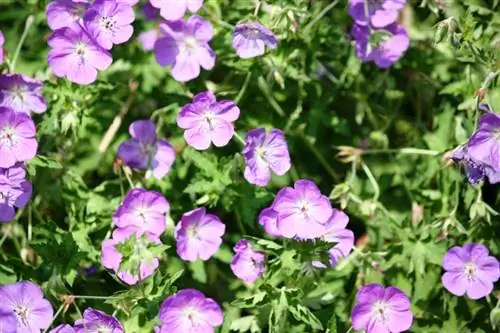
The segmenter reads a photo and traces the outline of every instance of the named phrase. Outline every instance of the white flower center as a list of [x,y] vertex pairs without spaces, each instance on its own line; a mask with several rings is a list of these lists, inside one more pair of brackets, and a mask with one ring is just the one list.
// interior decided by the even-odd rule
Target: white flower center
[[17,98],[22,101],[24,100],[24,96],[26,91],[25,87],[20,85],[15,85],[10,89],[13,100]]
[[186,228],[186,233],[188,238],[193,238],[198,236],[198,230],[196,225],[192,224]]
[[465,264],[463,268],[463,273],[465,277],[468,281],[473,281],[476,279],[477,271],[477,267],[473,262],[469,262]]
[[212,111],[210,110],[204,110],[202,114],[203,119],[206,121],[210,129],[213,129],[214,125],[213,123],[215,118],[215,117]]
[[197,320],[198,312],[196,308],[189,306],[185,308],[184,308],[182,312],[182,315],[185,321],[188,325],[189,326],[194,327]]
[[299,201],[298,205],[299,209],[303,214],[307,214],[310,208],[310,203],[307,201],[303,199]]
[[83,58],[88,49],[88,46],[84,43],[80,41],[78,42],[77,42],[74,49],[74,53],[79,56]]
[[29,310],[28,309],[24,304],[19,304],[14,307],[13,311],[17,317],[23,324],[24,325],[28,325]]
[[186,37],[185,37],[183,46],[185,50],[190,51],[194,51],[198,46],[198,42],[194,36],[188,36]]
[[388,318],[387,309],[387,305],[385,302],[381,301],[377,301],[372,304],[372,312],[375,318],[380,321],[386,321]]
[[116,22],[113,18],[113,17],[102,16],[100,19],[99,23],[101,27],[102,28],[108,31],[113,33],[115,28]]
[[0,129],[0,145],[5,145],[9,147],[15,146],[18,142],[18,138],[16,132],[14,128],[10,126],[6,126],[6,127]]
[[103,324],[99,324],[96,328],[96,333],[111,333],[111,329],[105,325]]

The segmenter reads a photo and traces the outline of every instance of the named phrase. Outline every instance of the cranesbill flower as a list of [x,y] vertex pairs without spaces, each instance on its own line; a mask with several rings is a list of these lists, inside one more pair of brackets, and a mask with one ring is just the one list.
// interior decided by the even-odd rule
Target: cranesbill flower
[[212,142],[216,147],[221,147],[227,145],[231,139],[234,133],[234,129],[233,122],[239,118],[240,111],[234,102],[227,100],[217,101],[213,93],[209,91],[195,95],[193,102],[186,105],[182,108],[177,118],[177,125],[185,130],[184,137],[187,143],[195,149],[202,150],[209,148]]
[[113,216],[113,223],[119,228],[130,228],[141,233],[147,233],[153,236],[159,236],[165,231],[166,215],[170,209],[169,204],[162,194],[155,191],[149,191],[139,188],[135,188],[128,192],[122,203]]
[[472,159],[487,166],[489,166],[497,172],[500,172],[500,114],[492,112],[488,112],[481,117],[479,121],[478,127],[467,143],[467,150]]
[[157,39],[158,39],[159,33],[157,29],[153,29],[143,32],[137,37],[142,47],[145,51],[150,51],[154,49],[154,46]]
[[[360,25],[366,25],[369,20],[369,25],[375,28],[379,28],[384,27],[395,22],[397,19],[399,11],[404,7],[406,0],[349,0],[349,15]],[[367,19],[366,14],[368,14],[368,20]]]
[[0,107],[0,168],[7,168],[11,167],[18,162],[23,162],[31,159],[36,155],[38,144],[35,137],[36,133],[36,129],[33,120],[27,115],[23,113],[17,113],[7,108]]
[[112,64],[112,58],[110,54],[96,43],[80,25],[76,24],[71,26],[54,31],[47,41],[51,49],[48,54],[48,62],[50,67],[56,76],[61,77],[66,77],[71,81],[80,84],[89,84],[95,81],[97,77],[97,72],[107,69]]
[[122,325],[116,317],[107,314],[101,311],[91,308],[87,308],[83,314],[83,318],[76,321],[74,327],[76,333],[98,333],[102,332],[111,333],[124,333],[124,329]]
[[332,267],[336,266],[339,260],[348,256],[354,246],[354,233],[346,227],[349,221],[349,217],[342,210],[333,209],[333,213],[328,222],[327,221],[326,232],[320,237],[326,242],[336,243],[337,244],[328,251],[329,260]]
[[47,108],[47,104],[42,94],[43,84],[39,81],[20,74],[6,74],[4,75],[0,75],[0,106],[9,108],[16,112],[21,112],[29,115],[32,112],[39,114],[45,112]]
[[242,238],[234,247],[235,255],[232,260],[230,264],[231,269],[236,276],[240,279],[246,282],[251,283],[258,279],[264,273],[265,269],[265,254],[261,252],[254,251],[251,244],[246,240]]
[[4,54],[3,48],[3,45],[5,41],[4,36],[1,30],[0,31],[0,64],[4,63],[3,62]]
[[277,214],[277,228],[281,236],[288,238],[310,239],[319,237],[324,234],[326,226],[333,212],[331,204],[328,198],[322,194],[315,184],[309,180],[299,180],[295,182],[294,187],[287,187],[280,190],[277,195],[271,207]]
[[22,208],[27,204],[32,194],[32,185],[26,178],[26,172],[22,163],[18,163],[9,168],[0,168],[0,222],[9,222],[13,220],[15,216],[15,208]]
[[131,24],[135,19],[134,9],[129,4],[117,2],[113,0],[97,0],[88,10],[86,15],[84,17],[84,24],[87,31],[92,38],[102,47],[109,50],[115,44],[120,44],[129,40],[133,33],[133,28]]
[[12,327],[12,321],[9,317],[11,324],[3,323],[7,328],[5,331],[9,332],[13,327],[15,332],[39,332],[49,327],[51,323],[54,312],[51,304],[44,297],[43,292],[39,286],[29,281],[22,281],[12,284],[7,284],[0,287],[0,313],[5,315],[7,314],[14,315],[16,319],[16,326]]
[[177,253],[183,260],[190,261],[194,261],[198,259],[207,260],[218,250],[222,242],[222,237],[225,231],[225,226],[217,216],[212,214],[207,214],[205,208],[197,208],[184,214],[175,229],[175,237],[177,244]]
[[154,7],[160,9],[160,15],[165,19],[169,21],[181,20],[188,9],[192,14],[196,12],[201,8],[203,4],[203,0],[178,0],[174,1],[156,0],[149,0],[149,3]]
[[274,33],[262,25],[256,22],[249,22],[237,25],[233,33],[232,41],[232,45],[239,57],[245,59],[252,58],[263,55],[265,52],[265,47],[272,49],[276,48],[277,44],[277,39]]
[[51,333],[75,333],[75,329],[71,326],[67,324],[62,324],[58,326],[50,331],[48,332]]
[[490,165],[484,164],[476,160],[469,154],[467,145],[463,145],[458,147],[454,150],[452,158],[455,162],[460,163],[464,165],[468,181],[473,185],[477,184],[485,178],[483,177],[487,177],[490,183],[493,184],[500,182],[500,172],[497,171],[492,167]]
[[66,27],[69,27],[75,24],[79,24],[83,23],[83,17],[85,14],[89,5],[88,3],[80,1],[72,0],[56,0],[49,3],[46,8],[46,12],[47,22],[51,30],[55,30]]
[[489,251],[484,245],[469,243],[462,247],[458,246],[452,247],[445,255],[443,259],[443,267],[446,272],[443,275],[441,280],[445,288],[454,295],[461,296],[465,294],[472,299],[479,299],[488,295],[492,292],[494,283],[499,280],[500,274],[500,268],[498,260],[494,257],[489,255]]
[[208,43],[213,37],[213,27],[209,22],[198,16],[192,16],[186,21],[182,20],[171,22],[162,23],[160,26],[162,37],[157,40],[155,44],[154,50],[157,62],[162,66],[172,66],[171,73],[175,80],[182,82],[191,80],[199,76],[201,67],[206,70],[210,70],[214,67],[216,55]]
[[[113,233],[111,238],[102,242],[101,257],[101,264],[106,268],[113,270],[121,280],[130,285],[136,284],[139,280],[143,280],[153,274],[159,266],[159,261],[157,257],[148,250],[148,246],[152,244],[161,244],[159,238],[148,233],[142,234],[131,228],[122,229],[118,228]],[[133,266],[135,270],[124,269],[121,267],[123,256],[117,247],[132,237],[137,237],[132,250],[132,256],[129,260],[136,263]]]
[[161,305],[159,315],[161,325],[160,333],[190,333],[194,332],[205,333],[211,333],[215,332],[215,328],[223,324],[223,312],[217,303],[212,299],[205,297],[205,295],[196,289],[184,289],[167,298]]
[[150,169],[155,178],[160,179],[164,177],[169,171],[175,159],[175,151],[168,141],[157,138],[156,131],[156,127],[154,123],[148,120],[140,120],[132,123],[129,127],[129,132],[132,137],[131,139],[121,144],[118,149],[118,155],[129,167],[140,169]]
[[264,128],[259,128],[248,131],[245,140],[246,144],[243,150],[243,155],[246,161],[246,166],[244,172],[244,177],[249,183],[261,186],[265,186],[270,183],[271,175],[271,171],[280,176],[284,175],[291,167],[290,156],[288,151],[288,147],[283,132],[277,129],[272,129],[268,134]]
[[373,61],[379,68],[387,68],[400,59],[409,46],[409,38],[405,29],[401,26],[395,23],[374,32],[380,35],[379,40],[375,45],[370,45],[371,37],[369,27],[353,24],[352,35],[355,40],[356,52],[359,59],[363,62]]
[[411,327],[413,319],[413,315],[410,309],[410,301],[407,295],[399,289],[391,286],[386,288],[379,284],[369,284],[362,287],[358,292],[356,296],[356,304],[352,311],[352,327],[356,330],[364,330],[368,333],[378,333],[382,332],[389,333],[397,333],[406,331]]
[[9,312],[0,312],[0,332],[3,333],[17,333],[17,321],[16,317],[13,313]]

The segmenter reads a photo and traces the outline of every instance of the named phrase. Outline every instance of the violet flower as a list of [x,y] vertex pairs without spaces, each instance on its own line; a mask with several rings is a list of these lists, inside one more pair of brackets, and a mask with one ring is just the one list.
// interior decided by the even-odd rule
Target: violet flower
[[235,254],[230,264],[231,269],[236,276],[240,279],[248,283],[252,283],[260,277],[264,273],[265,269],[265,261],[266,255],[262,252],[254,251],[251,244],[246,239],[241,239],[234,247]]
[[177,125],[185,130],[184,137],[187,143],[195,149],[202,150],[209,148],[212,142],[216,147],[221,147],[227,145],[231,139],[234,133],[234,129],[233,122],[239,118],[240,111],[234,102],[227,100],[217,101],[213,93],[209,91],[195,95],[193,102],[186,105],[182,108],[177,118]]
[[61,77],[66,77],[71,81],[80,84],[89,84],[95,81],[97,77],[97,72],[107,69],[112,64],[112,59],[111,55],[97,44],[79,24],[60,29],[53,32],[49,38],[48,43],[51,48],[48,54],[48,62],[50,67],[56,76]]
[[494,257],[489,255],[488,249],[483,244],[475,244],[469,243],[462,247],[456,246],[448,250],[443,259],[443,267],[446,272],[443,275],[441,280],[445,288],[454,295],[461,296],[465,294],[472,299],[479,299],[488,295],[493,291],[494,283],[499,280],[500,274],[500,266],[498,260]]
[[356,304],[352,311],[352,327],[356,330],[364,330],[368,333],[378,333],[382,332],[389,333],[398,333],[406,331],[411,327],[413,319],[413,315],[410,309],[410,301],[407,295],[399,289],[391,286],[386,288],[379,284],[369,284],[361,287],[356,296]]
[[[131,228],[125,229],[115,229],[111,238],[102,242],[101,257],[101,264],[106,268],[113,270],[121,280],[130,285],[136,284],[139,280],[143,280],[153,274],[159,266],[159,259],[147,249],[148,245],[153,244],[161,244],[159,238],[147,233],[143,234],[137,232]],[[117,245],[121,244],[128,240],[131,236],[135,236],[136,239],[131,260],[136,262],[137,271],[124,270],[121,266],[123,256],[117,248]]]
[[33,120],[27,115],[23,113],[17,113],[7,108],[0,107],[0,168],[9,168],[13,166],[18,162],[23,162],[32,159],[36,154],[38,146],[38,143],[36,139],[36,129]]
[[319,237],[325,233],[327,224],[333,212],[329,199],[323,195],[314,183],[309,180],[299,180],[295,182],[294,187],[285,187],[279,191],[271,207],[277,214],[277,228],[281,236],[288,238],[313,239]]
[[188,81],[198,77],[200,73],[200,66],[206,70],[211,70],[215,65],[216,54],[211,48],[208,43],[213,37],[213,27],[209,22],[198,16],[192,16],[187,21],[183,20],[162,23],[160,26],[162,37],[157,40],[155,44],[154,50],[157,62],[162,66],[172,66],[171,73],[175,80],[182,82]]
[[244,174],[245,179],[250,183],[260,186],[264,186],[268,185],[271,179],[271,171],[280,176],[284,175],[291,167],[290,157],[287,144],[283,132],[277,129],[272,129],[268,134],[264,128],[259,128],[248,131],[245,140],[246,143],[243,152],[246,163]]
[[278,229],[277,224],[278,214],[273,208],[269,207],[262,210],[258,218],[259,224],[263,226],[266,233],[272,237],[280,237],[281,235],[280,231]]
[[188,9],[192,14],[196,12],[201,8],[203,4],[203,0],[177,0],[173,1],[157,0],[149,0],[149,3],[154,7],[160,9],[160,15],[165,19],[169,21],[181,20]]
[[165,231],[166,215],[170,209],[169,204],[162,194],[155,191],[148,191],[140,188],[136,188],[129,191],[121,204],[113,216],[113,223],[119,228],[125,229],[131,228],[131,230],[138,231],[141,235],[146,233],[154,237],[158,237]]
[[132,138],[120,145],[117,154],[123,160],[125,164],[133,168],[151,170],[154,177],[161,180],[169,171],[175,159],[175,151],[168,141],[158,138],[156,134],[156,127],[154,123],[148,120],[139,120],[132,123],[129,127],[129,132]]
[[395,23],[381,29],[372,31],[374,33],[381,34],[383,35],[377,45],[370,45],[372,35],[371,37],[369,27],[354,24],[352,28],[352,35],[355,40],[356,52],[359,59],[363,62],[373,61],[379,68],[388,68],[395,62],[399,60],[409,47],[409,38],[405,29],[401,26]]
[[75,333],[75,329],[71,326],[67,324],[62,324],[49,331],[49,333]]
[[113,0],[97,0],[88,10],[86,15],[84,17],[84,24],[87,31],[92,38],[102,47],[107,50],[111,49],[114,44],[120,44],[129,40],[133,33],[133,28],[131,24],[135,19],[134,9],[129,4],[117,2]]
[[159,33],[157,29],[153,29],[146,31],[139,34],[138,39],[144,51],[150,51],[154,49],[154,46],[159,36]]
[[183,214],[175,229],[175,237],[177,245],[177,253],[183,260],[190,261],[194,261],[198,259],[207,260],[215,254],[219,248],[222,242],[222,237],[225,231],[225,226],[217,216],[212,214],[207,214],[205,208],[198,208]]
[[257,22],[248,22],[246,23],[238,24],[233,32],[232,45],[239,57],[245,59],[252,58],[263,55],[265,52],[265,47],[272,49],[276,48],[277,44],[277,39],[274,33],[262,25]]
[[22,163],[18,163],[9,168],[0,168],[0,222],[11,222],[15,217],[15,208],[22,208],[27,204],[32,194],[32,185],[26,178],[26,172]]
[[46,12],[47,22],[51,30],[55,30],[71,26],[75,24],[79,24],[83,23],[83,17],[85,14],[89,5],[88,3],[80,1],[72,0],[56,0],[49,3],[46,8]]
[[[52,318],[54,313],[52,306],[44,297],[42,289],[37,285],[28,281],[21,281],[13,284],[5,284],[0,287],[0,313],[9,320],[1,324],[5,326],[4,331],[23,332],[39,332],[49,327],[52,322]],[[12,315],[15,316],[16,322],[12,322]]]
[[42,94],[43,84],[39,81],[20,74],[6,74],[4,75],[0,75],[0,107],[6,107],[11,109],[16,112],[21,112],[30,115],[31,112],[39,114],[45,112],[47,108],[47,104]]
[[111,333],[124,333],[124,329],[122,325],[116,317],[107,314],[101,311],[90,308],[86,308],[83,314],[83,318],[76,321],[74,327],[75,333],[98,333],[102,332]]
[[346,227],[349,221],[349,217],[341,210],[333,209],[333,213],[328,222],[327,221],[326,232],[321,237],[325,242],[336,243],[328,252],[329,259],[331,267],[335,267],[340,259],[346,258],[354,247],[354,233]]
[[150,2],[146,2],[145,4],[141,6],[142,11],[144,16],[146,20],[150,20],[150,21],[154,20],[158,17],[160,10],[157,8],[153,6],[152,6]]
[[357,24],[365,26],[368,22],[367,21],[366,14],[368,14],[369,21],[369,25],[375,28],[380,28],[396,22],[400,10],[404,7],[406,0],[349,0],[349,15],[355,20]]
[[161,323],[161,328],[157,331],[160,333],[191,333],[196,332],[211,333],[215,332],[215,328],[222,325],[224,319],[222,310],[216,302],[212,299],[205,297],[203,293],[195,289],[184,289],[179,291],[175,294],[167,298],[161,305],[159,315]]

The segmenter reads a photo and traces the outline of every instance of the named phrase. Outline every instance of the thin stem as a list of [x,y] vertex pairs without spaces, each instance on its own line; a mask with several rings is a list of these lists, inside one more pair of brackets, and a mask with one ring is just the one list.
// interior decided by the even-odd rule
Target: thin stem
[[30,243],[32,239],[32,207],[30,202],[28,209],[28,243]]
[[247,89],[251,78],[252,73],[253,72],[249,71],[246,76],[245,80],[236,98],[235,99],[235,103],[238,104],[241,99],[244,95]]
[[135,187],[131,178],[127,171],[126,172],[125,167],[122,167],[122,170],[129,184],[130,188],[131,189]]
[[241,217],[238,211],[236,211],[236,219],[238,227],[239,228],[242,235],[246,235],[247,233],[242,221]]
[[375,201],[377,201],[380,195],[380,188],[374,176],[369,168],[366,163],[362,162],[362,167],[370,182],[374,190],[374,194],[373,199]]
[[108,148],[111,142],[115,136],[117,132],[123,121],[123,119],[128,112],[136,96],[136,92],[138,85],[136,82],[132,82],[129,84],[130,88],[130,93],[126,101],[123,105],[118,115],[116,115],[113,121],[106,132],[101,141],[98,149],[101,154],[105,152]]
[[15,69],[16,63],[18,58],[23,44],[32,25],[33,25],[34,19],[33,15],[30,15],[26,20],[24,30],[18,44],[13,57],[12,61],[10,62],[9,71],[13,74]]
[[409,147],[409,148],[387,149],[377,149],[365,150],[361,151],[361,155],[373,154],[394,153],[398,153],[410,155],[424,155],[435,156],[440,154],[440,152],[433,150],[422,149],[414,148]]
[[318,149],[309,140],[302,132],[301,136],[304,142],[305,142],[307,146],[315,156],[327,172],[334,180],[336,182],[340,182],[340,179],[341,180],[339,176],[326,160]]
[[256,16],[258,15],[261,5],[261,0],[257,0],[257,2],[253,15]]
[[121,299],[121,297],[107,296],[101,296],[83,295],[70,295],[75,299],[86,299],[101,300],[120,299]]
[[335,1],[334,1],[322,10],[314,19],[310,21],[304,29],[305,33],[306,33],[329,11],[338,4],[338,0]]
[[246,144],[246,143],[244,139],[235,131],[233,135],[233,137],[237,139],[237,141],[239,141],[244,147]]
[[47,333],[49,330],[50,326],[52,326],[52,325],[64,308],[65,305],[67,305],[63,302],[59,308],[56,313],[53,317],[51,322],[43,332],[43,333]]

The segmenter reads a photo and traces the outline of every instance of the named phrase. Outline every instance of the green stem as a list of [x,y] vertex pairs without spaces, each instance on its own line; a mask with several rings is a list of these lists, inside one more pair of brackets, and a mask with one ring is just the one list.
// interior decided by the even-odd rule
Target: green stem
[[258,15],[261,5],[261,0],[258,0],[253,15],[256,16]]
[[410,155],[424,155],[435,156],[440,154],[440,152],[433,150],[422,149],[414,148],[409,147],[409,148],[387,149],[378,149],[364,150],[362,151],[362,155],[372,154],[393,153],[398,153]]
[[101,296],[83,295],[70,295],[72,298],[77,299],[84,299],[101,300],[120,299],[121,299],[121,297],[107,296]]
[[239,141],[244,147],[246,144],[246,143],[244,139],[235,131],[233,135],[233,137],[237,139],[237,141]]
[[247,233],[242,221],[241,217],[238,211],[236,211],[235,216],[236,214],[236,219],[238,227],[239,228],[242,235],[247,235]]
[[380,188],[373,174],[369,168],[366,163],[362,162],[362,167],[370,182],[373,188],[374,192],[373,200],[376,201],[377,201],[380,195]]
[[64,307],[66,304],[63,302],[59,308],[56,313],[53,317],[51,322],[43,332],[43,333],[47,333],[49,330],[50,326],[52,326],[52,325],[62,311]]
[[308,147],[331,177],[333,178],[335,182],[340,182],[340,179],[341,180],[339,176],[326,160],[321,153],[309,140],[303,133],[301,133],[301,137]]
[[235,103],[238,104],[241,99],[244,95],[247,89],[251,78],[252,73],[253,72],[249,71],[246,76],[245,80],[242,87],[239,92],[236,98],[235,99]]
[[33,15],[30,15],[26,20],[24,30],[18,44],[14,54],[14,56],[9,66],[9,72],[14,73],[15,68],[17,60],[19,56],[22,46],[23,45],[29,31],[34,21],[34,19]]
[[335,1],[334,1],[322,10],[314,19],[310,21],[304,29],[304,32],[307,34],[312,27],[329,11],[338,4],[338,0],[337,0]]
[[[496,77],[496,76],[500,74],[500,70],[497,70],[499,71],[489,73],[484,80],[481,86],[481,89],[487,89],[491,83]],[[481,96],[479,95],[478,94],[477,98],[475,114],[475,125],[477,126],[479,120],[480,110],[479,112],[479,107],[481,100]]]

